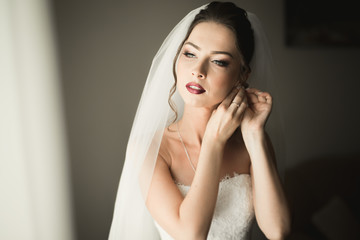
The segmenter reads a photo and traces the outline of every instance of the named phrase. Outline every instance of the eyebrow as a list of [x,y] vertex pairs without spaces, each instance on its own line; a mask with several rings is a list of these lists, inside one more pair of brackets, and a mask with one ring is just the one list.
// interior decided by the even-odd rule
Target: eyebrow
[[[232,58],[234,58],[232,54],[228,52],[224,51],[211,51],[212,54],[224,54],[230,56]],[[199,50],[201,50],[201,48],[195,44],[191,42],[187,42],[183,45],[190,45],[196,49]]]

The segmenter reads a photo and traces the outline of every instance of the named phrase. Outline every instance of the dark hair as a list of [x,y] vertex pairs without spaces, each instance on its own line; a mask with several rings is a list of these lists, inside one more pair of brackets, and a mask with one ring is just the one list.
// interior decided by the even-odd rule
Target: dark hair
[[175,113],[175,118],[173,122],[175,122],[177,118],[177,114],[176,107],[171,99],[176,90],[177,77],[176,72],[176,63],[181,50],[184,44],[197,24],[204,22],[213,22],[218,23],[227,27],[232,30],[235,35],[236,39],[236,46],[241,56],[241,78],[251,71],[250,66],[250,62],[252,58],[254,50],[254,37],[253,30],[249,21],[247,15],[246,11],[241,8],[237,7],[234,3],[230,2],[219,2],[215,1],[208,4],[206,8],[201,10],[195,17],[193,21],[189,27],[188,31],[183,41],[180,45],[178,49],[177,53],[174,59],[173,68],[173,73],[175,80],[175,82],[170,91],[169,97],[168,101],[170,106]]

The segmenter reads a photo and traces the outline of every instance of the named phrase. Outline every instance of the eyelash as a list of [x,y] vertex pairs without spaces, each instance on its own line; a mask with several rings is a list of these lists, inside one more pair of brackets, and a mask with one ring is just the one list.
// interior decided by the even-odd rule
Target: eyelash
[[230,64],[228,62],[224,61],[217,60],[213,60],[214,63],[222,67],[226,67]]
[[[226,67],[230,64],[226,61],[216,60],[213,60],[212,62],[221,67]],[[183,55],[188,58],[192,58],[196,57],[195,55],[189,52],[184,52]]]
[[195,55],[189,52],[184,52],[183,55],[188,58],[194,58],[195,56]]

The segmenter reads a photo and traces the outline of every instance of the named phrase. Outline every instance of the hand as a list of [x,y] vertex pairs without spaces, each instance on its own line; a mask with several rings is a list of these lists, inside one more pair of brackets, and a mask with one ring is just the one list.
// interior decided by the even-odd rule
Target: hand
[[242,119],[241,126],[241,130],[243,134],[250,131],[260,131],[264,130],[264,127],[272,108],[272,98],[270,94],[266,92],[261,92],[260,90],[253,88],[246,89],[246,94],[248,101],[248,106],[245,111]]
[[221,143],[225,143],[239,126],[242,120],[244,112],[247,107],[247,99],[245,90],[242,88],[234,88],[228,95],[219,105],[213,112],[208,122],[205,133],[205,136],[220,141]]

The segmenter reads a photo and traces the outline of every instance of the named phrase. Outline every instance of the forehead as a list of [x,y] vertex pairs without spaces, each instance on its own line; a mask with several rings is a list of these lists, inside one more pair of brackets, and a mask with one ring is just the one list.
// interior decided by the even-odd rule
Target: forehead
[[196,25],[189,36],[188,41],[189,41],[197,45],[201,48],[205,48],[211,51],[227,51],[235,54],[238,52],[236,46],[236,40],[235,35],[232,30],[225,26],[221,24],[213,22],[203,22]]

